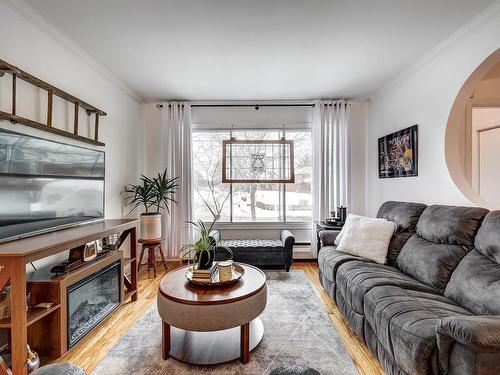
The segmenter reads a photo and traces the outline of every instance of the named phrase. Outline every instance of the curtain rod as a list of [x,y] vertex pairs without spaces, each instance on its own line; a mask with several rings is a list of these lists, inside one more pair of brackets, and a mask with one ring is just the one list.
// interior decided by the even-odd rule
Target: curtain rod
[[[310,107],[314,108],[316,106],[315,103],[291,103],[287,104],[194,104],[190,106],[193,108],[225,108],[252,107],[257,110],[261,107]],[[156,108],[160,109],[163,108],[163,104],[156,104]],[[324,106],[335,106],[337,103],[329,104],[325,103]],[[171,106],[169,103],[169,109]]]
[[[252,107],[257,110],[261,107],[315,107],[315,103],[298,103],[296,104],[192,104],[191,107],[194,108],[227,108],[248,107]],[[163,108],[163,104],[157,104],[156,107],[159,108]],[[169,103],[169,107],[171,106]]]

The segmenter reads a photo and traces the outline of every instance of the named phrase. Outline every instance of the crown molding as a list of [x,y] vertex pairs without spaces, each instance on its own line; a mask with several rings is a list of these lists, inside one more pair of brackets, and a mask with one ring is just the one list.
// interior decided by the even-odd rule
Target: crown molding
[[492,4],[444,40],[425,54],[422,57],[398,74],[391,80],[374,93],[368,97],[370,101],[372,101],[402,81],[413,73],[421,68],[433,60],[443,51],[458,40],[478,27],[491,17],[500,11],[500,0],[497,0]]
[[142,97],[109,69],[99,62],[67,36],[60,30],[47,20],[24,0],[0,0],[0,2],[6,5],[22,17],[37,27],[55,40],[76,56],[104,78],[110,82],[116,87],[140,104],[145,102]]

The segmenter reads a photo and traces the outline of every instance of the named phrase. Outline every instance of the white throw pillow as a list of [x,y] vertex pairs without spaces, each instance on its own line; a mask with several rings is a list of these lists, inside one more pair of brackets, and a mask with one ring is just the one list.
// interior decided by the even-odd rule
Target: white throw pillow
[[392,236],[396,228],[396,223],[383,219],[370,218],[356,215],[348,215],[352,218],[348,217],[343,229],[344,232],[337,247],[337,250],[350,254],[363,257],[374,261],[381,264],[385,264],[389,245]]
[[348,214],[348,215],[344,224],[340,232],[337,236],[334,241],[334,246],[338,246],[345,232],[351,227],[353,222],[358,221],[362,218],[363,218],[363,216],[352,214]]

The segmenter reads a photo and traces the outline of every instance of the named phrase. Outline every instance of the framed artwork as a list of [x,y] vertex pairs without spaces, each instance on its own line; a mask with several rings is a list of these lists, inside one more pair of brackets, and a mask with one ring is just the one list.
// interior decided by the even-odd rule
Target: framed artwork
[[222,171],[222,183],[295,183],[294,162],[294,140],[243,140],[229,139],[231,140],[223,140]]
[[418,176],[418,125],[415,125],[401,130],[385,136],[378,139],[378,170],[379,178],[386,178],[409,177]]

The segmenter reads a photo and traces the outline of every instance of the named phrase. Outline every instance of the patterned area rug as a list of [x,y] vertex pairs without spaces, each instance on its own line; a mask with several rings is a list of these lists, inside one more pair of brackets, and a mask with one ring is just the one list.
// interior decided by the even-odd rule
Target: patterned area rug
[[311,367],[323,375],[349,375],[358,373],[341,340],[334,329],[320,301],[303,271],[294,269],[290,273],[280,272],[266,272],[268,280],[268,304],[261,318],[265,327],[265,334],[261,343],[250,355],[250,362],[244,366],[237,360],[217,366],[192,366],[181,363],[172,358],[165,361],[161,359],[161,321],[154,303],[136,323],[119,341],[101,362],[92,374],[99,375],[146,374],[150,375],[163,374],[181,375],[188,374],[242,374],[269,374],[273,369],[294,366]]

